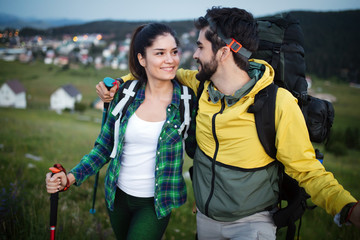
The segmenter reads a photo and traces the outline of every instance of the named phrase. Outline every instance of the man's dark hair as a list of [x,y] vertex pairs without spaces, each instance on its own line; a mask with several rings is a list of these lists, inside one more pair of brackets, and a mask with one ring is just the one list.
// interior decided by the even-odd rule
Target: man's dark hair
[[[243,9],[233,8],[229,8],[213,7],[207,10],[207,14],[203,17],[199,17],[195,22],[195,27],[200,30],[210,25],[209,24],[208,20],[210,17],[212,21],[217,29],[212,29],[212,31],[207,31],[205,34],[206,39],[212,43],[212,49],[215,54],[221,47],[226,46],[226,43],[214,32],[220,31],[227,38],[233,38],[249,51],[254,53],[258,47],[257,25],[255,20],[252,14]],[[233,52],[234,59],[238,67],[246,71],[248,70],[249,63],[247,58],[239,54]]]

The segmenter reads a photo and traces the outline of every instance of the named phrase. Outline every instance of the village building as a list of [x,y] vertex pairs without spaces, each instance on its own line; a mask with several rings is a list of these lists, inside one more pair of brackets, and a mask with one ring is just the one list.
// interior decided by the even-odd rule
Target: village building
[[1,86],[0,91],[0,107],[9,107],[20,108],[25,109],[27,105],[26,98],[26,93],[25,89],[21,83],[20,81],[15,79],[16,80],[10,80],[6,82]]
[[73,110],[75,109],[75,103],[79,103],[80,102],[82,98],[82,94],[72,85],[71,84],[67,84],[57,89],[50,97],[50,108],[51,110],[55,110],[59,112],[66,109]]

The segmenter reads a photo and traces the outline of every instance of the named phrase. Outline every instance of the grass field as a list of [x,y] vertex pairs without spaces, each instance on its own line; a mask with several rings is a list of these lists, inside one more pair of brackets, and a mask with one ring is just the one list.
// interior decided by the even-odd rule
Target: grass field
[[[31,96],[26,110],[0,108],[0,229],[0,239],[49,239],[49,196],[45,189],[45,175],[54,163],[62,163],[67,170],[71,168],[91,149],[100,129],[101,112],[96,110],[88,109],[83,113],[64,113],[60,115],[48,110],[49,106],[49,96],[57,87],[71,82],[82,92],[84,104],[89,105],[96,97],[95,84],[107,76],[114,77],[121,76],[123,73],[108,69],[99,71],[89,68],[72,69],[64,70],[59,68],[38,63],[27,64],[0,62],[0,84],[9,79],[17,78],[22,82],[27,90],[27,94]],[[58,216],[58,222],[57,239],[114,239],[104,203],[104,191],[103,184],[105,169],[100,172],[100,181],[97,193],[96,212],[95,216],[89,213],[92,203],[94,176],[79,187],[71,187],[68,192],[60,193]],[[331,93],[337,97],[337,101],[334,105],[336,113],[334,129],[341,129],[347,126],[359,127],[360,115],[360,109],[357,105],[360,101],[360,89],[351,88],[344,84],[317,80],[313,78],[315,89]],[[306,212],[302,220],[301,239],[322,239],[326,240],[339,239],[360,239],[360,231],[350,227],[339,228],[334,224],[331,216],[326,214],[324,210],[318,208]],[[347,155],[339,157],[325,152],[324,166],[358,199],[360,198],[359,180],[360,164],[360,151],[349,150]],[[190,180],[187,180],[188,192],[188,200],[185,205],[173,211],[170,223],[163,239],[194,239],[196,226],[195,216],[192,212],[194,202]],[[184,172],[193,163],[186,158]],[[285,239],[284,231],[280,231],[277,239]],[[324,148],[319,144],[320,149]]]

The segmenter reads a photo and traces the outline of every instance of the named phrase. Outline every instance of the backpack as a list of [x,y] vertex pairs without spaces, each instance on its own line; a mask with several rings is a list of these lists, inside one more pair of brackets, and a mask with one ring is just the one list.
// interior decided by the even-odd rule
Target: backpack
[[[116,105],[111,113],[118,118],[115,123],[114,140],[114,146],[110,157],[114,158],[116,155],[118,143],[118,134],[120,122],[122,118],[125,114],[128,108],[135,98],[137,92],[140,88],[142,84],[139,80],[129,80],[124,83],[119,90],[120,97],[120,101]],[[189,128],[190,124],[191,115],[190,114],[191,109],[194,107],[191,100],[193,91],[186,86],[181,85],[181,90],[180,113],[181,123],[182,123],[178,130],[180,135],[182,135],[183,141],[184,142],[188,136],[187,132]],[[115,79],[123,83],[122,79]]]
[[[276,96],[278,87],[282,87],[290,91],[298,100],[298,104],[301,109],[305,119],[311,141],[321,143],[327,140],[333,123],[334,115],[334,108],[330,102],[308,95],[307,90],[307,83],[305,77],[305,64],[303,43],[304,37],[298,20],[295,19],[288,13],[257,19],[258,26],[259,44],[258,51],[252,54],[252,58],[262,59],[271,64],[275,71],[274,83],[260,91],[255,97],[254,105],[249,108],[248,112],[254,113],[256,126],[259,139],[268,155],[276,160],[275,135],[275,112]],[[282,164],[279,164],[279,197],[280,209],[272,215],[275,224],[278,228],[287,227],[286,239],[294,239],[296,228],[295,222],[299,219],[298,234],[298,240],[301,224],[301,218],[306,209],[312,209],[317,206],[309,207],[306,200],[310,197],[303,188],[299,187],[298,182],[285,173]],[[316,148],[316,158],[322,162],[323,154]],[[281,200],[287,201],[287,207],[281,209]]]
[[274,68],[275,72],[274,80],[275,84],[288,90],[299,100],[300,105],[307,97],[307,82],[305,78],[305,65],[304,36],[298,20],[293,18],[290,13],[286,13],[268,17],[258,18],[257,22],[259,42],[258,50],[252,54],[251,58],[261,59],[266,61]]
[[274,68],[275,72],[274,83],[278,86],[282,87],[290,91],[297,99],[304,116],[309,132],[310,138],[312,142],[321,143],[328,139],[333,122],[334,116],[334,108],[330,102],[308,95],[307,90],[308,85],[305,76],[305,68],[304,36],[299,21],[293,17],[290,13],[284,13],[269,17],[257,18],[259,45],[258,50],[252,54],[251,58],[261,59],[266,61]]

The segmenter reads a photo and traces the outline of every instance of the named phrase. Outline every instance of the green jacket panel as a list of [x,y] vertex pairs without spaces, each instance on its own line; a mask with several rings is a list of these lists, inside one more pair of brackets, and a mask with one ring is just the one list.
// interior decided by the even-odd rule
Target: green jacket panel
[[[246,171],[242,169],[235,168],[214,162],[208,157],[197,147],[194,159],[194,164],[193,185],[196,204],[200,212],[215,220],[225,222],[234,221],[261,211],[268,210],[275,206],[278,201],[278,164],[271,164],[263,168],[252,171]],[[215,174],[212,173],[214,168]]]

